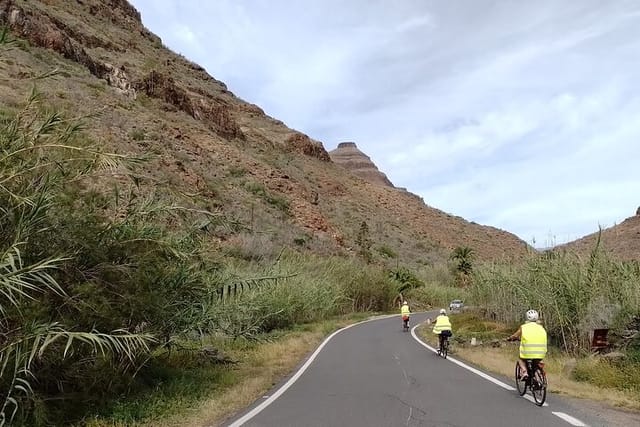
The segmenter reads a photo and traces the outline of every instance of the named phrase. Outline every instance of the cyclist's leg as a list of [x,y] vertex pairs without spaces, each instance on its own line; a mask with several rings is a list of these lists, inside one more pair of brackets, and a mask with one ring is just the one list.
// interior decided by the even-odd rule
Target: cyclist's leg
[[520,371],[522,374],[521,379],[528,377],[526,362],[524,359],[520,358],[518,358],[518,363],[520,366]]

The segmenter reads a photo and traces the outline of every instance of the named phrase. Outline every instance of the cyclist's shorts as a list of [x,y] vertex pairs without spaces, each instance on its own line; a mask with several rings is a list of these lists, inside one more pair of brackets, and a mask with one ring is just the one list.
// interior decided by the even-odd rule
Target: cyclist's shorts
[[403,321],[407,321],[409,320],[409,316],[408,315],[404,315],[403,317],[402,315],[402,319]]
[[452,336],[452,332],[449,330],[443,330],[440,335],[444,337],[450,337]]

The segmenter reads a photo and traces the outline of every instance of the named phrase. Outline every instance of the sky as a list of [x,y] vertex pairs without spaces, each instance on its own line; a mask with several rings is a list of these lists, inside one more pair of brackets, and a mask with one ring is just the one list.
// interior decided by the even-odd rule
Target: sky
[[633,216],[640,205],[640,61],[640,1],[632,0],[500,0],[129,0],[141,13],[143,22],[168,47],[200,65],[242,99],[260,106],[271,116],[323,143],[328,152],[344,141],[353,141],[394,184],[421,196],[428,205],[475,222],[508,230],[538,248],[568,242]]

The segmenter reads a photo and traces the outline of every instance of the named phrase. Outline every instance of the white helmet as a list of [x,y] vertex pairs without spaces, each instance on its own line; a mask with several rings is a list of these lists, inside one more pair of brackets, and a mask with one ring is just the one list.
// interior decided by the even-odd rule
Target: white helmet
[[539,319],[539,315],[537,311],[533,309],[530,310],[526,312],[526,317],[527,321],[532,322],[534,322],[538,320]]
[[408,304],[406,300],[405,302],[404,300],[403,305],[407,305]]
[[441,309],[440,310],[440,314],[446,314],[446,310],[443,308]]

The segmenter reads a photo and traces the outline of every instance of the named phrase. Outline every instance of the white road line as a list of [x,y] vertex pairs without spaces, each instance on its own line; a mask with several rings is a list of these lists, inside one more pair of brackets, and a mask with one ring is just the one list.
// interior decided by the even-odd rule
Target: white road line
[[321,344],[303,365],[291,378],[276,391],[259,405],[231,424],[227,427],[239,427],[254,417],[272,403],[289,388],[294,384],[297,380],[306,370],[311,364],[326,344],[336,335],[341,332],[354,326],[373,321],[391,317],[398,317],[397,313],[392,315],[387,315],[365,320],[360,322],[349,325],[336,331],[324,340]]
[[[448,355],[447,360],[470,371],[495,384],[507,390],[511,391],[515,391],[515,388],[481,371],[453,358]],[[434,348],[425,343],[416,335],[415,330],[419,325],[417,325],[412,328],[411,333],[414,338],[417,342],[433,352],[437,353],[437,349]]]
[[[455,359],[448,356],[446,360],[448,360],[455,364],[464,368],[501,387],[511,391],[515,391],[515,388],[505,383],[490,376],[483,372]],[[562,412],[552,412],[552,413],[567,422],[575,426],[582,427],[588,427],[587,425],[578,419]],[[421,325],[417,325],[412,328],[411,333],[414,339],[420,344],[433,352],[437,353],[437,350],[422,341],[415,332],[416,328]],[[523,396],[526,399],[535,403],[533,397],[527,394]],[[544,402],[543,406],[548,406],[548,404]]]
[[[528,394],[524,394],[526,395],[521,396],[525,399],[533,403],[536,403],[534,398],[530,395]],[[545,403],[541,406],[550,406],[546,403]]]
[[575,426],[580,427],[587,427],[587,425],[581,421],[565,413],[561,412],[553,412],[552,410],[552,413],[565,421]]

